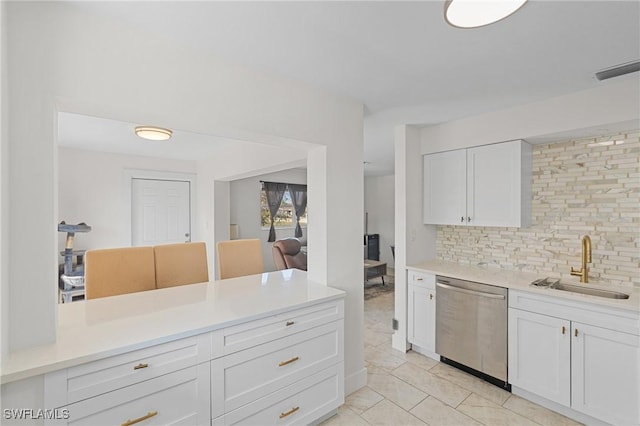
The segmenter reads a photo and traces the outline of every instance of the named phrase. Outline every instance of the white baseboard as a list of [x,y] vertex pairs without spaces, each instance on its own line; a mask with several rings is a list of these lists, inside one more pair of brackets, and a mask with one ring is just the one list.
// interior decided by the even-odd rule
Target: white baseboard
[[593,426],[597,425],[600,426],[609,425],[607,423],[576,411],[570,408],[553,401],[544,398],[515,386],[512,386],[512,393],[525,399],[570,418],[586,425]]
[[400,335],[396,330],[392,336],[392,347],[397,350],[404,352],[406,352],[410,347],[409,343],[407,341],[405,336],[400,336]]
[[437,353],[433,352],[421,347],[414,344],[412,344],[411,347],[412,350],[423,355],[433,359],[437,361],[440,361],[440,357]]
[[345,396],[350,394],[367,385],[367,369],[362,367],[362,369],[350,375],[345,377]]

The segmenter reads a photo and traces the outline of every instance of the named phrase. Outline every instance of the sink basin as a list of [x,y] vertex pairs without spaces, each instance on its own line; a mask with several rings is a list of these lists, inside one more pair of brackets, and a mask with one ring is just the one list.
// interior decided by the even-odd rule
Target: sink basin
[[549,288],[562,291],[566,291],[588,295],[607,298],[614,299],[628,299],[630,295],[621,292],[599,289],[577,285],[555,282],[549,286]]

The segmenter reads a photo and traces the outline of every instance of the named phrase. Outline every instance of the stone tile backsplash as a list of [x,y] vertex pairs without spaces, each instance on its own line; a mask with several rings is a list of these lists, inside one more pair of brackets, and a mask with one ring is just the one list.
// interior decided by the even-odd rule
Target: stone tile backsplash
[[532,226],[525,228],[442,226],[437,227],[437,259],[473,264],[479,264],[537,273],[576,282],[579,278],[570,275],[570,267],[580,268],[582,235],[590,235],[592,242],[592,262],[589,266],[590,281],[597,282],[640,286],[640,130],[606,137],[574,140],[542,145],[533,145]]

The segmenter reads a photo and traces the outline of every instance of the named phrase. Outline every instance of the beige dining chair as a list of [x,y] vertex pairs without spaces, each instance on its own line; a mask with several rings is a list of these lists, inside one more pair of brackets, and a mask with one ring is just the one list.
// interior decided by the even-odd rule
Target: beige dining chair
[[258,239],[239,239],[235,240],[221,241],[217,243],[217,255],[220,279],[223,279],[263,273],[263,261],[261,249],[261,241]]
[[129,247],[124,248],[88,250],[85,255],[85,299],[91,299],[156,289],[153,247]]
[[205,242],[193,242],[189,243],[183,243],[154,246],[156,286],[158,288],[163,288],[205,282],[209,282],[206,247]]

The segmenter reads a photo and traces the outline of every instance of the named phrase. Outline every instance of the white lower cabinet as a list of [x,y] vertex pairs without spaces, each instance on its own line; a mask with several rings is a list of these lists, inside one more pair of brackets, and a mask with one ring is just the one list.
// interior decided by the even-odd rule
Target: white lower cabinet
[[640,374],[640,336],[575,322],[572,325],[572,337],[571,382],[572,392],[571,405],[573,409],[617,425],[640,423],[640,394],[639,390]]
[[343,322],[334,322],[267,343],[211,361],[212,405],[212,414],[213,418],[269,395],[275,390],[279,389],[343,361]]
[[210,393],[208,376],[209,370],[207,363],[181,370],[76,403],[68,406],[69,420],[67,424],[72,425],[100,426],[127,425],[139,424],[146,425],[203,425],[208,422]]
[[46,425],[128,426],[135,425],[189,425],[232,424],[259,425],[310,424],[329,414],[344,402],[344,300],[319,301],[303,308],[293,309],[188,338],[152,346],[45,374],[44,405],[68,414],[65,418],[44,421]]
[[520,389],[598,420],[617,425],[640,425],[640,337],[637,313],[625,314],[618,310],[599,307],[590,304],[512,291],[509,297],[509,380],[516,394]]
[[239,425],[253,425],[257,426],[274,425],[308,425],[325,415],[342,404],[344,396],[343,362],[296,382],[289,386],[271,393],[267,396],[212,420],[212,425],[216,426]]
[[508,362],[509,380],[511,384],[566,406],[570,406],[571,396],[570,380],[571,376],[570,322],[566,320],[516,309],[509,309],[508,325],[509,329]]
[[[211,422],[215,425],[307,425],[336,410],[344,401],[344,302],[340,300],[305,308],[213,333],[212,338],[214,346],[212,353],[225,353],[225,355],[211,360]],[[215,347],[224,342],[225,350],[221,352]]]
[[435,299],[436,295],[435,286],[435,275],[431,274],[408,271],[408,341],[413,345],[413,349],[428,356],[435,356]]

